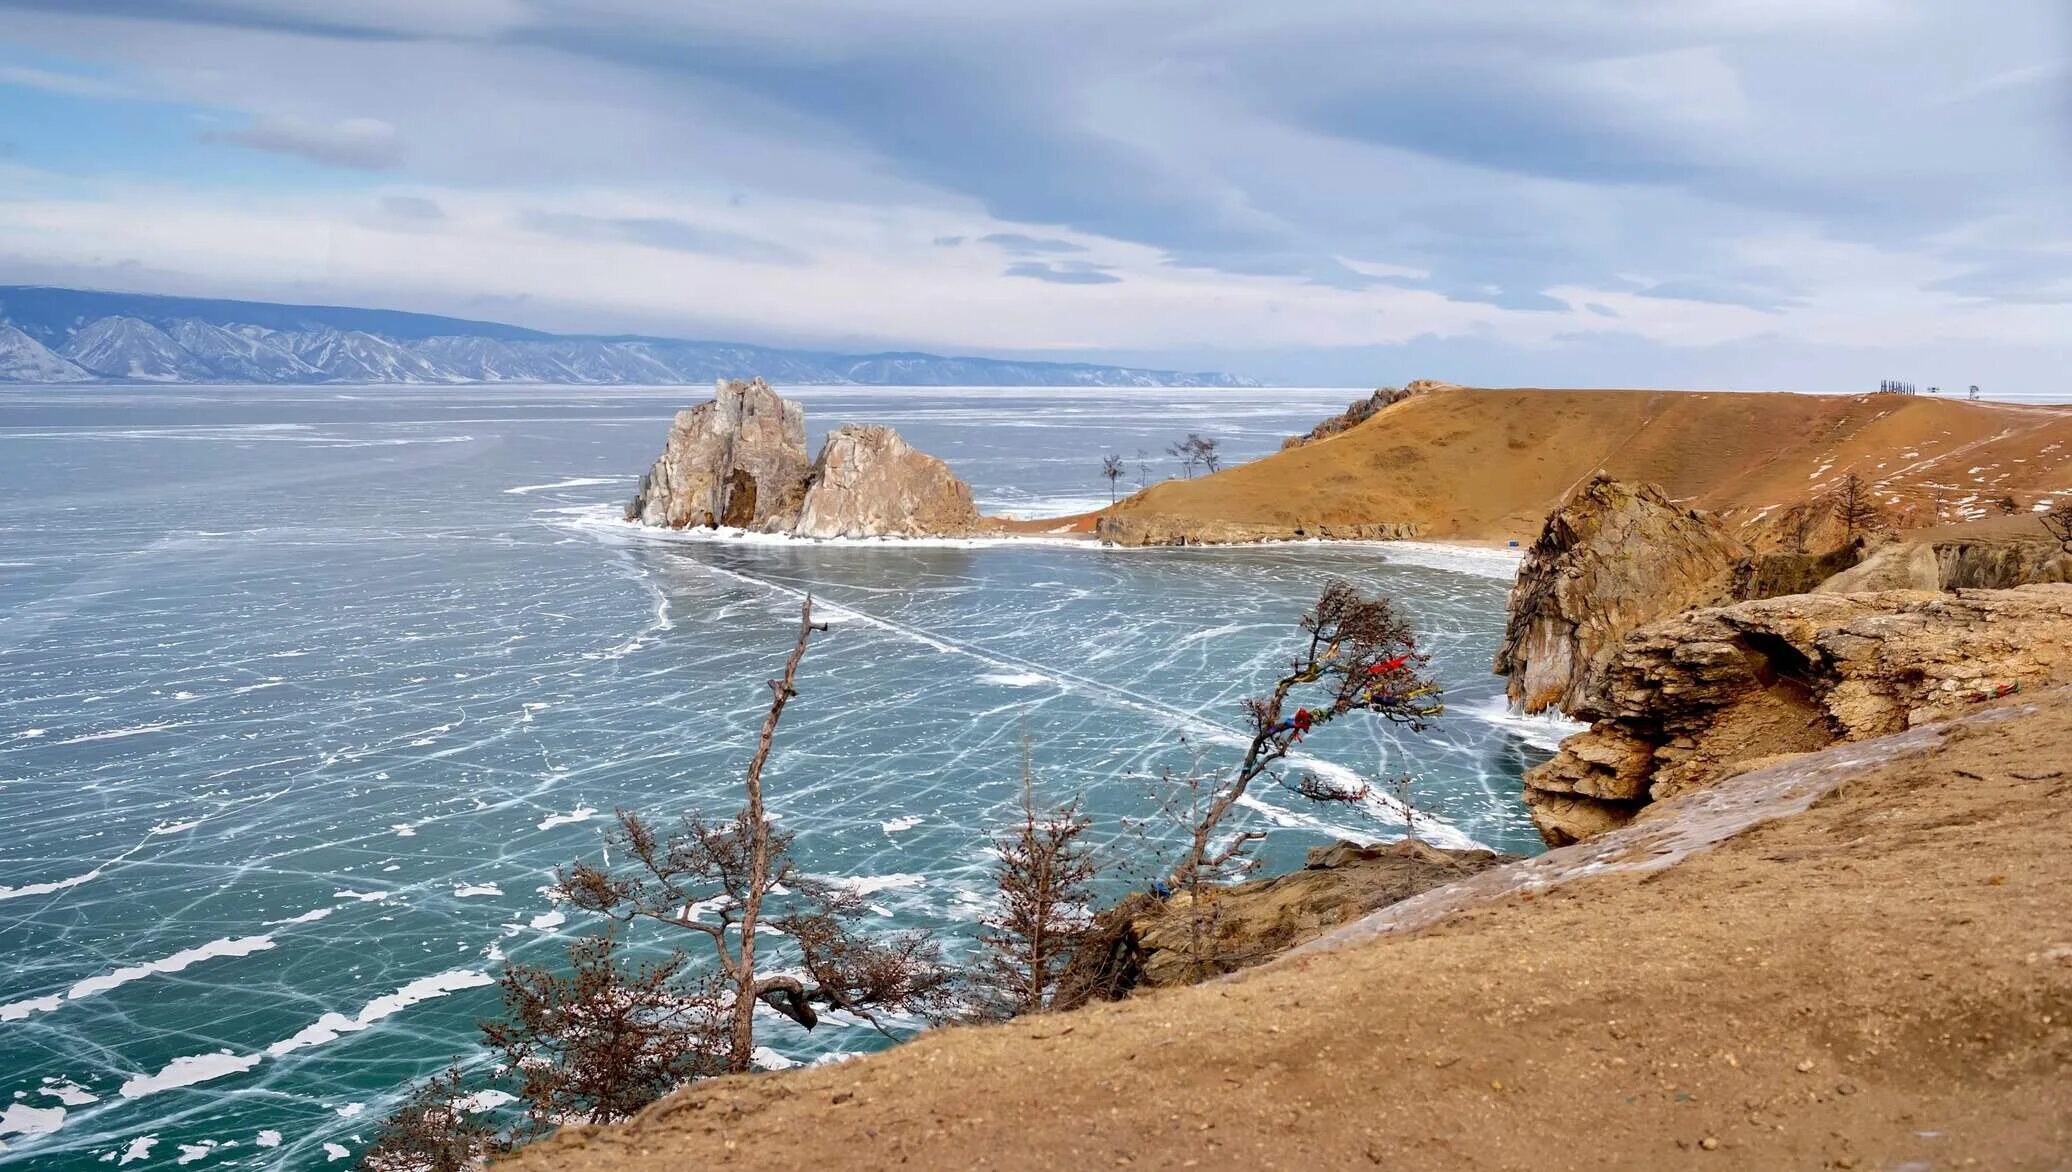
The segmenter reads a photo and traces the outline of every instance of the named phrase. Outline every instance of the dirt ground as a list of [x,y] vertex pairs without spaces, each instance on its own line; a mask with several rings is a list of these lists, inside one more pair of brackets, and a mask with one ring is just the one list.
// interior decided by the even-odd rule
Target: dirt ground
[[944,1030],[875,1057],[806,1071],[713,1081],[666,1100],[625,1128],[571,1129],[520,1154],[509,1167],[623,1172],[691,1168],[1704,1169],[2072,1169],[2072,698],[2061,691],[2027,698],[2034,714],[1956,733],[1928,756],[1869,770],[1798,817],[1767,823],[1664,872],[1601,876],[1480,908],[1413,934],[1286,960],[1229,981],[995,1027]]
[[2024,509],[2072,481],[2072,408],[1964,402],[1940,397],[1887,395],[1833,396],[1619,390],[1452,389],[1406,399],[1339,435],[1202,477],[1168,481],[1131,496],[1113,510],[1201,525],[1318,527],[1413,522],[1425,540],[1531,540],[1554,505],[1583,477],[1601,468],[1620,479],[1654,482],[1679,501],[1714,512],[1775,510],[1830,490],[1851,470],[1870,482],[1890,524],[1903,529],[1930,524],[1964,506],[1991,513],[1999,497],[2012,494]]

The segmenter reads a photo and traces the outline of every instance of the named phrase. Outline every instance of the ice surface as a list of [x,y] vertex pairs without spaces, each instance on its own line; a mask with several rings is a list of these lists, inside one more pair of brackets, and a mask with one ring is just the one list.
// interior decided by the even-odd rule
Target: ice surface
[[[1101,846],[1134,850],[1171,832],[1155,818],[1169,771],[1225,768],[1243,732],[1239,701],[1281,662],[1292,622],[1326,577],[1344,576],[1398,598],[1433,651],[1452,711],[1423,737],[1351,721],[1305,743],[1298,767],[1349,782],[1412,774],[1422,833],[1520,850],[1535,841],[1517,801],[1517,774],[1545,757],[1546,731],[1507,720],[1487,664],[1501,631],[1510,555],[1389,543],[1118,551],[1075,539],[840,543],[660,534],[620,522],[624,499],[694,390],[323,388],[0,389],[0,810],[9,831],[0,871],[10,964],[0,969],[0,1101],[72,1109],[59,1131],[6,1137],[8,1159],[87,1164],[153,1135],[160,1165],[188,1146],[275,1134],[285,1166],[318,1166],[324,1142],[348,1148],[404,1084],[475,1048],[500,960],[557,965],[590,918],[534,896],[558,865],[600,857],[611,810],[728,815],[804,593],[833,625],[813,640],[765,777],[772,809],[811,874],[862,877],[884,929],[943,928],[953,957],[969,945],[993,863],[987,837],[1014,817],[1025,727],[1043,801],[1083,795]],[[980,500],[1063,505],[1107,497],[1086,452],[1163,450],[1165,421],[1184,416],[1243,459],[1343,408],[1349,392],[808,390],[815,435],[845,418],[887,423],[970,479]],[[1319,808],[1266,785],[1239,814],[1246,826],[1275,827],[1266,863],[1289,868],[1319,841],[1400,835],[1402,814],[1385,786],[1364,809]],[[873,1030],[831,1028],[758,1038],[795,1062],[879,1045]],[[37,1097],[61,1079],[99,1102]],[[473,974],[431,997],[419,982],[453,971]],[[364,1101],[368,1116],[342,1121],[330,1107]]]

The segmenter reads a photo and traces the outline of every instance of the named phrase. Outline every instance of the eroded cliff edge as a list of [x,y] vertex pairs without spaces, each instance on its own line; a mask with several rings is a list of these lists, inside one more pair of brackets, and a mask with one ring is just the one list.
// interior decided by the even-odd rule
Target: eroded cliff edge
[[1553,759],[1525,774],[1525,801],[1540,832],[1551,846],[1572,842],[1629,821],[1653,801],[1705,785],[1759,760],[1897,732],[2009,694],[2072,682],[2072,584],[2034,584],[2007,590],[1897,591],[1856,594],[1803,594],[1692,610],[1632,631],[1595,679],[1588,700],[1571,714],[1592,721],[1590,729],[1565,741]]

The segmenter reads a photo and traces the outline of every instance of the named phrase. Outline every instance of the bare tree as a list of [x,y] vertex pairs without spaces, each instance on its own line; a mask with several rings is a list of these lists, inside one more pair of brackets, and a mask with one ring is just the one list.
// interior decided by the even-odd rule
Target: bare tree
[[1140,490],[1148,487],[1149,465],[1149,453],[1145,449],[1139,448],[1136,453],[1136,464],[1138,473]]
[[366,1172],[471,1172],[492,1157],[506,1154],[515,1146],[512,1140],[482,1116],[470,1110],[462,1072],[457,1066],[414,1086],[402,1106],[381,1123],[372,1143],[358,1164]]
[[1125,465],[1121,456],[1114,454],[1104,456],[1101,473],[1110,482],[1111,492],[1111,506],[1115,503],[1117,482],[1125,474]]
[[1205,437],[1197,433],[1190,433],[1183,439],[1168,446],[1167,453],[1180,460],[1187,476],[1191,478],[1195,466],[1205,466],[1212,473],[1220,468],[1221,458],[1217,450],[1219,441],[1211,437]]
[[716,980],[699,982],[687,976],[688,957],[680,951],[634,965],[620,959],[618,938],[610,932],[576,939],[568,946],[572,971],[566,976],[540,966],[509,964],[502,978],[505,1018],[482,1023],[484,1039],[518,1081],[518,1094],[539,1133],[566,1122],[605,1123],[625,1119],[680,1084],[727,1069],[722,988]]
[[1191,434],[1186,439],[1167,445],[1167,454],[1179,460],[1187,477],[1191,478],[1194,467],[1199,463],[1199,453],[1193,442],[1196,437]]
[[2038,516],[2047,532],[2058,541],[2065,552],[2072,553],[2072,499],[2066,499]]
[[[842,1008],[880,1027],[873,1007],[939,1015],[951,997],[951,974],[941,965],[938,947],[926,932],[901,933],[881,942],[858,935],[853,924],[867,909],[859,893],[800,872],[791,856],[792,835],[777,829],[766,814],[762,777],[786,703],[797,694],[794,680],[811,635],[826,626],[812,622],[810,597],[802,608],[798,639],[780,679],[767,681],[773,697],[744,780],[747,803],[732,819],[717,823],[689,814],[665,837],[632,811],[620,810],[606,847],[626,861],[617,872],[582,862],[560,874],[558,887],[573,905],[625,924],[648,920],[702,935],[709,941],[730,991],[725,1069],[739,1073],[753,1066],[755,1007],[760,1001],[809,1030],[819,1024],[815,1004]],[[790,939],[809,979],[758,969],[758,930],[767,927]]]
[[1076,799],[1057,808],[1039,809],[1035,796],[1028,737],[1024,733],[1020,820],[1011,833],[996,837],[996,885],[1001,898],[1000,909],[986,919],[979,939],[985,950],[975,982],[983,988],[980,1015],[1005,1018],[1049,1009],[1071,962],[1088,939],[1092,925],[1088,907],[1092,897],[1090,884],[1102,868],[1081,838],[1091,825]]
[[1864,532],[1883,525],[1883,514],[1872,497],[1870,487],[1855,472],[1850,472],[1832,495],[1831,506],[1833,514],[1845,527],[1845,541],[1853,541],[1859,532]]
[[1809,540],[1816,529],[1825,510],[1821,509],[1818,501],[1809,501],[1797,506],[1793,506],[1784,519],[1784,530],[1785,544],[1788,551],[1795,554],[1807,554]]
[[[1263,833],[1243,831],[1218,844],[1218,834],[1225,819],[1257,779],[1265,776],[1302,796],[1316,801],[1356,801],[1366,796],[1364,789],[1346,791],[1306,774],[1290,782],[1277,769],[1301,739],[1349,712],[1365,711],[1418,731],[1443,712],[1438,683],[1424,673],[1430,657],[1418,651],[1414,633],[1385,596],[1365,597],[1350,583],[1332,580],[1300,622],[1306,643],[1268,693],[1243,702],[1253,732],[1244,756],[1234,773],[1211,786],[1194,814],[1180,863],[1168,879],[1170,887],[1197,890],[1200,882],[1241,861]],[[1300,689],[1321,692],[1317,705],[1286,709]]]

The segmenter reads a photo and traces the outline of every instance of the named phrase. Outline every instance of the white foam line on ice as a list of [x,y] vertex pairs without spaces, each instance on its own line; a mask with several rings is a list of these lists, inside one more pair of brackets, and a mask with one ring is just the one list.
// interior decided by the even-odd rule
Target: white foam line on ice
[[624,520],[616,506],[599,504],[542,510],[559,518],[549,523],[589,534],[624,540],[840,548],[1007,548],[1036,546],[1079,549],[1112,554],[1164,553],[1183,554],[1265,547],[1367,548],[1382,551],[1388,561],[1506,581],[1514,580],[1523,554],[1517,550],[1421,541],[1297,539],[1181,546],[1122,546],[1106,544],[1082,535],[1020,534],[966,538],[913,538],[907,537],[815,538],[728,528],[669,530]]
[[182,727],[185,722],[161,722],[120,729],[101,731],[52,742],[52,747],[72,745],[123,738]]
[[578,477],[550,483],[517,486],[503,490],[505,494],[520,495],[565,488],[586,487],[621,483],[629,477]]

